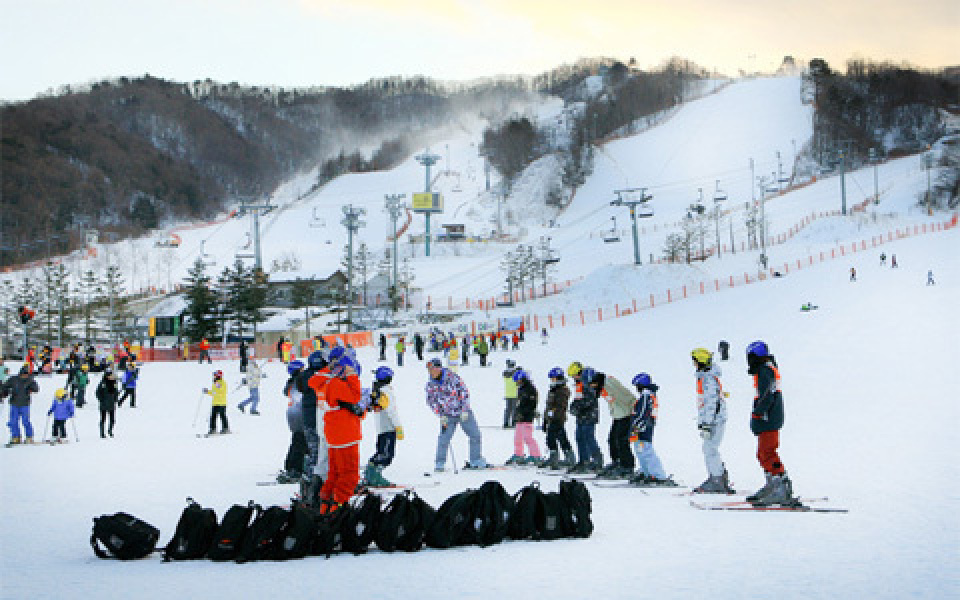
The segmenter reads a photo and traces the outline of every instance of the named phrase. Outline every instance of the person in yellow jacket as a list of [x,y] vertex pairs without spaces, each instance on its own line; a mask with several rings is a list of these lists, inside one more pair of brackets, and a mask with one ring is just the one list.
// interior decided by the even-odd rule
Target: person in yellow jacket
[[226,434],[230,433],[226,414],[227,398],[227,386],[223,379],[223,374],[221,370],[216,370],[213,374],[213,382],[212,389],[203,388],[203,393],[212,396],[212,407],[209,425],[209,430],[207,435],[212,435],[216,433],[216,420],[219,415],[221,424],[220,434]]

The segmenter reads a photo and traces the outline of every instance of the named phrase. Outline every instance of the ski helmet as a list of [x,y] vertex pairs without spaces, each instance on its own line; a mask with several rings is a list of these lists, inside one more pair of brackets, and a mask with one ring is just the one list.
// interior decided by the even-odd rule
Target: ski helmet
[[380,366],[375,370],[374,375],[376,380],[382,382],[389,382],[392,378],[394,374],[393,370],[387,366]]
[[223,375],[223,373],[221,370],[217,370],[213,372],[213,379],[216,380],[222,379]]
[[327,362],[334,363],[341,359],[345,354],[345,349],[341,346],[334,346],[329,352],[327,359]]
[[528,377],[527,373],[522,369],[518,368],[512,376],[513,381],[519,383],[523,379],[527,379]]
[[595,370],[589,367],[585,367],[580,370],[579,374],[581,381],[585,384],[589,384],[596,374]]
[[351,366],[358,375],[361,373],[361,368],[358,362],[347,355],[342,355],[336,365],[345,369]]
[[567,373],[569,375],[572,377],[577,377],[581,373],[583,369],[583,365],[578,361],[574,361],[568,366]]
[[505,363],[507,368],[513,368],[516,366],[516,362],[512,359],[506,359]]
[[559,367],[552,367],[548,373],[548,378],[553,379],[564,380],[565,376],[563,370]]
[[294,360],[287,364],[287,370],[289,375],[293,376],[304,368],[304,363],[299,360]]
[[647,386],[651,384],[652,380],[649,374],[645,373],[638,373],[632,380],[632,384],[637,387]]
[[769,356],[769,350],[765,342],[758,340],[751,343],[747,346],[747,355],[752,354],[759,357],[765,357]]
[[691,355],[694,361],[696,361],[698,364],[706,366],[711,364],[712,360],[712,353],[708,350],[702,347],[698,347],[691,351]]
[[320,369],[326,366],[327,362],[323,354],[320,350],[316,350],[308,356],[307,363],[311,369]]
[[65,389],[60,388],[55,391],[55,398],[60,399],[61,399],[67,396],[67,393]]

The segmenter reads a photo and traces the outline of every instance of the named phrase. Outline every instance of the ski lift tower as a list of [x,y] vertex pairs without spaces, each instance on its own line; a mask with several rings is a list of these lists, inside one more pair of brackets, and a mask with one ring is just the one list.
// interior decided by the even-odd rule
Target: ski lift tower
[[405,204],[401,201],[405,198],[405,194],[387,194],[385,197],[385,208],[390,217],[392,224],[392,237],[393,241],[392,264],[392,283],[394,291],[392,303],[394,313],[397,310],[396,299],[399,288],[398,267],[398,248],[397,221],[405,208]]
[[347,322],[347,332],[353,329],[352,313],[353,305],[353,235],[358,231],[360,227],[365,226],[365,222],[359,218],[367,212],[362,208],[354,208],[352,205],[342,206],[344,216],[340,223],[347,228],[348,234],[348,248],[347,252],[348,264],[347,287],[348,285],[347,298],[347,307],[348,311]]
[[440,194],[431,194],[431,187],[430,168],[438,162],[442,157],[439,155],[430,153],[429,148],[423,153],[415,156],[415,158],[421,165],[425,167],[425,186],[423,194],[415,194],[413,201],[413,208],[415,212],[421,212],[425,214],[425,256],[430,257],[430,215],[434,212],[442,212],[442,201],[439,202],[439,210],[437,206]]
[[632,223],[632,229],[634,253],[634,264],[638,266],[642,264],[640,259],[637,223],[637,218],[648,218],[654,216],[653,208],[646,203],[654,197],[645,193],[646,187],[632,188],[617,190],[613,191],[618,197],[610,203],[613,206],[628,206]]
[[[715,192],[713,200],[715,213],[716,225],[717,253],[717,257],[720,258],[721,254],[720,229],[721,209],[721,205],[727,198],[726,193],[720,189],[719,182],[719,178],[716,182]],[[732,238],[732,219],[731,222],[731,250],[733,245]]]
[[254,251],[253,255],[236,255],[240,258],[254,258],[254,265],[256,270],[262,271],[262,260],[260,230],[260,216],[268,214],[277,207],[269,203],[269,197],[264,202],[257,204],[249,203],[242,201],[237,213],[237,217],[245,215],[249,211],[252,216],[252,227],[254,247]]

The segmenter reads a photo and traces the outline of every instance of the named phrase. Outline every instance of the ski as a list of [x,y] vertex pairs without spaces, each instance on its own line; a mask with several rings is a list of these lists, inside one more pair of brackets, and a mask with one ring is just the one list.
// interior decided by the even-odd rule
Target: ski
[[[755,506],[754,504],[745,500],[732,500],[730,501],[709,502],[699,501],[691,501],[706,506],[734,506]],[[829,497],[824,496],[822,497],[798,497],[797,499],[801,504],[829,502]],[[684,496],[688,494],[678,493],[677,496]]]
[[[557,476],[569,479],[589,480],[593,480],[597,479],[596,473],[569,473],[559,470],[555,471],[551,470],[538,470],[535,472],[539,475]],[[616,480],[608,480],[607,481],[613,482]]]
[[206,433],[197,433],[196,436],[198,438],[208,438],[221,436],[225,435],[229,435],[233,432],[228,432],[224,433],[212,433],[214,434]]
[[408,490],[415,490],[419,488],[437,487],[443,483],[439,479],[416,484],[392,484],[388,486],[368,486],[360,484],[361,489],[366,491],[375,492],[381,491],[386,492],[402,492]]
[[680,484],[670,485],[653,485],[641,483],[633,483],[623,480],[596,480],[591,482],[594,486],[604,488],[634,488],[642,490],[659,489],[670,489],[674,490],[685,486]]
[[794,506],[772,505],[755,505],[745,502],[733,504],[707,504],[690,501],[692,507],[702,510],[733,511],[768,511],[801,512],[838,513],[848,513],[850,509],[833,507],[813,507],[802,504]]

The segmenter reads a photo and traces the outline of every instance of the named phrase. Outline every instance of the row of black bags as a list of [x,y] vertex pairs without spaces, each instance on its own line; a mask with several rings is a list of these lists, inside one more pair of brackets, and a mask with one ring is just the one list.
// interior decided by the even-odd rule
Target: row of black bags
[[163,551],[164,561],[210,558],[219,561],[289,560],[312,555],[329,556],[337,552],[365,553],[373,543],[383,552],[420,550],[424,546],[439,549],[467,545],[489,546],[505,539],[524,540],[550,540],[568,537],[588,537],[593,531],[590,494],[582,481],[561,480],[558,492],[543,492],[536,481],[510,496],[498,481],[487,481],[477,489],[469,489],[451,496],[435,510],[411,489],[397,494],[386,504],[379,495],[368,492],[359,494],[333,512],[327,512],[296,502],[290,507],[273,506],[265,509],[254,503],[231,506],[219,523],[214,509],[204,508],[189,497],[172,538],[165,547],[158,548],[159,530],[138,518],[122,512],[95,518],[90,542],[98,558],[141,559],[156,551]]

